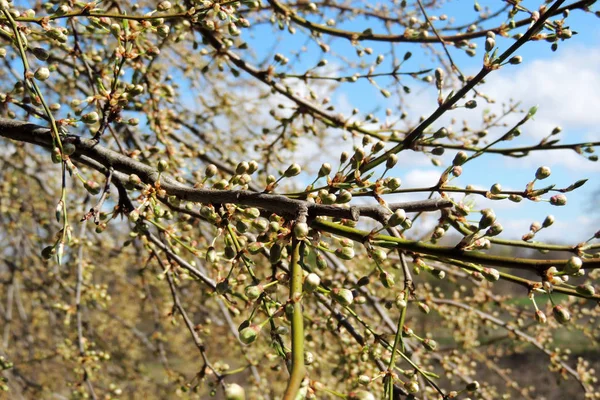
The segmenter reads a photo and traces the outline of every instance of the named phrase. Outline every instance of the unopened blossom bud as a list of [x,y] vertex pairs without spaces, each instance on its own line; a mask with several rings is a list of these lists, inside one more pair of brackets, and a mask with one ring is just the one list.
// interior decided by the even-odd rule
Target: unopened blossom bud
[[558,206],[562,206],[566,205],[567,201],[567,197],[563,194],[558,194],[556,195],[551,197],[550,200],[550,204],[553,205]]
[[546,324],[547,320],[545,313],[540,310],[537,310],[535,314],[535,318],[538,323],[542,324]]
[[339,258],[343,259],[344,260],[351,260],[354,256],[355,254],[353,248],[349,247],[342,247],[335,250],[335,255]]
[[287,177],[291,177],[299,175],[301,171],[301,167],[297,164],[295,163],[291,165],[290,165],[284,173],[284,176]]
[[347,306],[351,305],[354,299],[354,297],[351,291],[347,289],[341,288],[334,288],[331,292],[331,297],[342,306]]
[[493,38],[489,37],[488,37],[485,42],[485,51],[488,52],[492,51],[496,44],[495,40]]
[[348,400],[375,400],[375,396],[371,393],[363,390],[359,390],[351,392],[350,392],[348,396]]
[[490,237],[499,235],[503,230],[503,228],[501,224],[497,222],[496,222],[491,226],[489,227],[485,234],[485,235]]
[[405,209],[397,209],[390,217],[387,222],[387,226],[394,227],[400,224],[405,220],[406,220],[406,214],[404,210]]
[[332,169],[331,165],[328,163],[323,163],[319,171],[318,176],[321,177],[328,176]]
[[398,156],[396,154],[392,154],[387,158],[386,163],[386,168],[389,169],[393,168],[396,164],[398,160]]
[[501,193],[502,192],[502,188],[500,184],[499,183],[495,183],[497,184],[492,185],[490,189],[490,192],[495,195],[497,195]]
[[239,338],[241,342],[247,345],[252,343],[257,339],[261,329],[259,326],[255,325],[251,325],[239,331]]
[[493,268],[489,268],[485,267],[481,272],[485,279],[491,282],[499,281],[500,275],[499,271]]
[[100,193],[101,189],[100,185],[97,182],[89,180],[83,184],[85,188],[90,194],[95,195],[99,193]]
[[369,376],[365,375],[360,375],[358,378],[358,383],[361,385],[365,386],[371,383],[371,379]]
[[569,274],[571,274],[575,273],[582,267],[583,263],[580,257],[572,256],[565,265],[563,271]]
[[485,229],[492,225],[495,221],[496,220],[496,216],[493,210],[489,209],[483,209],[481,212],[482,216],[479,222],[479,228],[480,230]]
[[582,284],[578,286],[577,285],[576,290],[577,292],[586,296],[594,296],[595,294],[595,287],[590,284]]
[[157,170],[161,173],[167,170],[168,168],[168,163],[166,160],[162,159],[158,162],[157,166]]
[[427,338],[422,341],[423,348],[424,347],[426,350],[431,351],[435,351],[437,348],[437,342],[432,339]]
[[308,234],[309,230],[308,226],[306,222],[297,222],[294,226],[294,234],[298,240],[302,240],[306,238]]
[[523,199],[523,197],[519,195],[512,194],[510,195],[509,195],[508,199],[513,202],[518,203],[522,201]]
[[157,6],[157,10],[160,11],[167,11],[171,9],[172,5],[169,1],[161,1]]
[[518,64],[522,63],[523,59],[522,56],[516,55],[518,56],[514,56],[509,59],[509,63],[514,65],[518,65]]
[[545,179],[551,175],[551,171],[549,167],[543,166],[538,168],[535,175],[536,179],[541,180]]
[[387,271],[384,271],[380,272],[379,277],[380,281],[385,288],[391,288],[395,285],[395,281],[393,275],[387,272]]
[[412,394],[420,392],[419,391],[419,383],[413,380],[408,380],[410,381],[405,382],[404,387],[408,392]]
[[564,307],[560,305],[558,305],[552,308],[554,309],[552,310],[554,318],[561,324],[566,324],[571,318],[570,314],[567,308]]
[[263,292],[263,288],[259,285],[250,285],[245,288],[245,293],[249,300],[254,300],[258,299]]
[[401,185],[401,180],[398,178],[392,178],[387,182],[387,186],[391,191],[398,189]]
[[205,176],[208,178],[212,177],[217,174],[218,170],[216,166],[214,164],[210,164],[206,167],[205,172]]
[[82,116],[81,119],[85,124],[92,125],[98,122],[99,120],[99,116],[97,112],[93,111]]
[[423,302],[419,302],[418,305],[419,310],[424,314],[429,314],[430,310],[430,308],[427,304]]
[[35,57],[42,61],[46,61],[49,58],[50,54],[48,51],[40,47],[37,47],[32,50],[32,51]]
[[319,276],[314,273],[310,273],[305,277],[304,281],[303,288],[305,292],[310,293],[311,293],[319,287],[321,281]]
[[350,202],[352,199],[352,194],[348,191],[344,189],[343,188],[337,196],[336,203],[340,204],[344,204]]
[[555,221],[555,217],[552,215],[548,215],[545,219],[542,224],[543,227],[546,228],[552,225],[553,225],[554,221]]
[[478,381],[474,381],[468,384],[467,383],[466,390],[469,392],[474,392],[479,390],[480,389],[480,385]]
[[468,109],[473,109],[477,107],[477,102],[474,100],[470,100],[465,103],[465,107]]
[[453,165],[456,166],[460,166],[464,164],[467,161],[468,157],[467,153],[463,151],[459,151],[453,160]]
[[371,255],[374,260],[380,263],[387,259],[387,253],[382,249],[376,249],[372,251]]
[[34,74],[35,79],[39,80],[40,81],[44,81],[48,79],[50,75],[50,72],[48,68],[44,67],[41,67],[37,69]]
[[228,400],[244,400],[246,399],[245,392],[244,388],[236,383],[231,383],[233,384],[227,384],[225,388],[225,399]]

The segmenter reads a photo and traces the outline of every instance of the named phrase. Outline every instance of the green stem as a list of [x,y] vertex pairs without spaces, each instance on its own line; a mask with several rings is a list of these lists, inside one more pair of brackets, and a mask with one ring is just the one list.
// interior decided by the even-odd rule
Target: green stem
[[292,241],[292,253],[290,269],[291,276],[290,283],[290,300],[293,304],[292,327],[292,366],[290,376],[283,400],[294,400],[299,392],[300,386],[305,376],[306,372],[304,364],[304,333],[302,307],[300,300],[302,293],[302,283],[303,275],[302,268],[299,262],[301,241],[294,237]]

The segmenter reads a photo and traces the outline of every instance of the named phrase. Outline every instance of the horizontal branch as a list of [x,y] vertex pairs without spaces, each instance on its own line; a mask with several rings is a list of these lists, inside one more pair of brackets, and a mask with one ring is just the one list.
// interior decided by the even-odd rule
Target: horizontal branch
[[[260,193],[244,190],[220,190],[188,187],[164,175],[160,175],[156,169],[117,152],[106,148],[100,145],[94,140],[71,135],[64,138],[62,142],[75,144],[76,149],[71,157],[76,160],[80,157],[84,156],[97,162],[105,168],[111,167],[116,171],[126,174],[136,174],[145,184],[156,185],[160,178],[160,187],[166,191],[168,195],[173,195],[182,200],[208,204],[218,204],[229,203],[261,208],[275,213],[295,216],[299,209],[306,208],[310,217],[324,216],[357,221],[360,216],[378,219],[391,212],[387,209],[378,205],[365,205],[344,207],[311,203],[305,200],[291,199],[283,195],[267,193]],[[0,136],[19,141],[31,143],[48,148],[52,148],[52,139],[49,129],[34,124],[0,118]],[[397,209],[403,209],[408,212],[432,211],[453,206],[451,201],[446,199],[434,199],[413,202],[392,204],[388,207],[393,211]]]
[[[441,39],[436,36],[408,36],[404,34],[377,34],[370,31],[356,32],[340,29],[312,22],[300,16],[283,4],[276,0],[268,0],[274,10],[288,17],[295,23],[313,31],[333,36],[345,38],[354,41],[376,41],[398,43],[402,42],[407,43],[439,43]],[[460,33],[455,35],[441,36],[442,43],[453,43],[483,37],[489,32],[500,34],[506,33],[510,29],[508,25],[504,24],[494,28],[478,30],[472,32]],[[566,10],[585,9],[596,1],[594,0],[581,0],[574,3],[554,10],[549,16],[553,16],[561,14]],[[528,25],[534,20],[530,17],[515,22],[514,28]]]
[[[452,259],[484,265],[535,271],[540,273],[553,266],[560,268],[568,263],[569,259],[554,259],[546,260],[493,255],[475,251],[466,251],[450,246],[441,246],[419,241],[403,239],[381,234],[373,235],[369,232],[323,220],[319,218],[312,223],[312,227],[357,241],[364,242],[368,240],[383,247],[397,248],[411,252],[436,256],[447,259]],[[600,258],[593,259],[583,259],[583,269],[600,269]]]

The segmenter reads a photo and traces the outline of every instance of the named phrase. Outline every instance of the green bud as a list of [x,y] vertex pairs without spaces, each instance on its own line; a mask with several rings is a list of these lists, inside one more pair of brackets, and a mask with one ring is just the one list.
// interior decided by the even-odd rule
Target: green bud
[[385,288],[391,288],[395,285],[395,281],[393,275],[385,271],[381,271],[379,275],[379,277],[380,281]]
[[344,260],[351,260],[354,256],[355,254],[353,248],[349,247],[342,247],[335,250],[335,255],[340,258]]
[[401,180],[398,178],[392,178],[388,180],[387,185],[388,188],[393,191],[394,190],[398,189],[401,185]]
[[205,176],[208,178],[212,177],[217,174],[218,170],[216,166],[214,164],[210,164],[206,167],[205,172]]
[[344,204],[350,202],[352,199],[352,194],[348,191],[344,189],[342,189],[338,195],[336,199],[336,202],[339,204]]
[[582,284],[576,287],[576,291],[581,294],[587,296],[594,296],[595,294],[595,287],[590,284]]
[[332,169],[331,165],[328,163],[323,163],[319,171],[318,176],[321,177],[328,176]]
[[239,331],[239,338],[242,343],[248,345],[252,343],[257,339],[261,329],[259,326],[255,325],[251,325]]
[[545,179],[551,175],[551,171],[549,167],[543,166],[538,168],[535,175],[536,179],[541,180]]
[[397,209],[390,217],[387,222],[387,226],[394,227],[402,223],[406,220],[406,214],[404,210],[405,209]]
[[341,288],[333,288],[330,294],[333,299],[341,305],[343,306],[347,306],[351,305],[354,299],[354,297],[351,291],[347,289]]
[[44,81],[48,79],[50,75],[50,72],[48,68],[44,67],[41,67],[37,69],[34,74],[35,79],[39,80],[40,81]]
[[479,381],[474,381],[468,384],[467,383],[466,390],[469,392],[474,392],[479,390],[480,388],[480,384],[477,382]]
[[393,168],[397,163],[398,159],[398,157],[396,154],[392,154],[387,158],[386,163],[386,168],[389,169]]
[[99,116],[97,112],[93,111],[82,116],[81,119],[85,124],[92,125],[98,122],[99,120]]
[[578,272],[581,267],[582,267],[583,263],[580,257],[572,256],[568,261],[567,263],[562,270],[568,274],[572,274]]
[[291,177],[299,175],[301,171],[301,167],[298,164],[294,163],[295,164],[290,165],[286,171],[284,172],[284,176],[287,177]]
[[426,350],[431,351],[435,351],[437,348],[437,342],[432,339],[427,338],[422,341],[423,348],[424,347]]
[[245,293],[249,300],[254,300],[258,299],[263,292],[264,291],[261,285],[250,285],[245,288]]
[[459,151],[453,160],[453,165],[456,166],[460,166],[464,164],[467,161],[468,157],[467,153],[463,151]]
[[553,315],[556,320],[561,324],[565,324],[569,321],[571,317],[569,311],[564,307],[560,305],[556,305],[558,306],[553,307]]

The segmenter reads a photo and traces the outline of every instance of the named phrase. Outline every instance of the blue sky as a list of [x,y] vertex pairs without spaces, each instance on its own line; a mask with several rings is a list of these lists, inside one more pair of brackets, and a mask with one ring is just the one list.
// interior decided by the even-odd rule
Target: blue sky
[[[600,21],[593,14],[576,10],[570,14],[566,23],[579,33],[569,40],[560,43],[558,51],[552,53],[549,42],[528,43],[517,52],[525,61],[519,66],[508,66],[491,74],[480,90],[496,99],[499,103],[485,107],[498,111],[502,102],[514,96],[525,110],[536,105],[540,107],[535,120],[524,126],[522,136],[500,147],[536,144],[556,126],[562,126],[561,143],[600,140],[600,94]],[[554,227],[537,235],[536,239],[573,242],[583,241],[600,228],[600,213],[596,214],[590,211],[600,205],[593,193],[600,190],[600,165],[589,161],[571,151],[556,151],[535,154],[527,159],[513,159],[493,155],[482,157],[465,167],[463,175],[455,182],[460,185],[472,184],[485,189],[498,182],[506,189],[522,189],[534,176],[536,168],[542,165],[551,167],[553,174],[544,183],[565,187],[579,179],[590,178],[583,188],[568,194],[568,206],[555,208],[547,203],[523,202],[517,205],[508,201],[494,202],[476,200],[481,207],[493,206],[505,228],[504,237],[518,238],[528,231],[529,224],[535,220],[541,221],[549,214],[553,214],[557,221]],[[274,48],[292,60],[290,70],[301,74],[325,57],[329,62],[323,74],[343,65],[342,58],[358,62],[355,50],[345,38],[327,41],[333,50],[328,54],[321,53],[314,41],[306,39],[306,35],[279,33],[273,35],[272,26],[264,25],[251,37],[246,31],[243,36],[252,45],[259,46],[259,60]],[[343,84],[328,95],[337,109],[349,117],[351,109],[357,107],[363,117],[370,111],[385,120],[385,108],[391,108],[398,116],[400,101],[396,96],[385,99],[374,86],[363,80],[353,84]],[[403,179],[403,187],[420,186],[435,183],[443,167],[435,167],[424,157],[409,154],[403,157],[392,174]],[[409,78],[402,81],[413,89],[410,95],[404,95],[402,109],[407,111],[410,120],[414,122],[422,115],[428,116],[436,107],[436,94],[432,89]],[[394,49],[399,58],[409,49],[414,55],[403,67],[404,72],[439,66],[437,62],[415,45],[395,44]],[[454,16],[456,23],[472,22],[477,16],[473,9],[473,1],[450,1],[441,9],[428,14]],[[481,68],[484,39],[478,39],[478,55],[470,58],[461,50],[449,47],[455,62],[466,75],[476,73]],[[377,69],[378,73],[391,70],[390,43],[363,42],[361,46],[373,48],[373,55],[362,57],[369,66],[380,52],[386,54],[386,60]],[[479,100],[480,106],[474,110],[459,109],[450,113],[449,117],[463,118],[476,127],[484,107],[483,101]],[[369,26],[376,32],[385,33],[384,27],[357,18],[338,27],[359,32]],[[503,51],[512,44],[514,40],[497,37],[498,50]],[[336,162],[339,151],[321,156],[322,161]],[[478,1],[482,7],[498,7],[499,1]],[[304,46],[306,50],[298,63],[291,57]],[[542,2],[533,0],[522,2],[527,7],[534,7]],[[498,26],[504,20],[496,19],[487,23],[485,27]],[[443,158],[447,165],[454,155],[448,152]],[[389,201],[404,201],[409,196],[397,196]],[[272,38],[284,35],[284,39],[274,45]],[[434,128],[445,125],[448,121],[447,115]],[[384,78],[378,81],[382,88],[388,83]],[[318,91],[320,84],[310,84],[311,89]],[[502,131],[489,132],[491,137],[499,135]],[[355,70],[365,74],[368,67]],[[436,27],[442,27],[444,23],[438,20]],[[518,19],[524,18],[526,14],[519,14]],[[564,235],[568,226],[570,234]],[[287,67],[278,67],[279,72]]]

